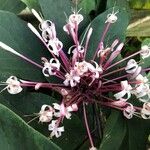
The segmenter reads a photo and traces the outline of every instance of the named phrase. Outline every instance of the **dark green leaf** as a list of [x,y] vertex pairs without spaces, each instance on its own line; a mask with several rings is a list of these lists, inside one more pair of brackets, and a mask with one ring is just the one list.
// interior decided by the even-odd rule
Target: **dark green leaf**
[[128,132],[128,145],[129,143],[128,147],[129,145],[128,149],[126,144],[126,149],[131,150],[144,150],[146,149],[146,145],[148,140],[148,136],[150,132],[150,121],[148,120],[144,120],[140,118],[132,118],[131,120],[127,120]]
[[95,0],[96,4],[96,15],[97,15],[105,11],[106,10],[107,0]]
[[80,4],[79,2],[79,7],[82,8],[82,9],[85,14],[89,14],[92,10],[95,10],[96,6],[96,2],[93,0],[81,0]]
[[[118,40],[123,41],[125,38],[125,33],[128,23],[128,15],[125,10],[120,9],[118,7],[114,10],[117,10],[119,9],[119,13],[117,14],[118,18],[119,19],[115,22],[117,23],[112,24],[105,38],[104,43],[105,45],[103,46],[110,46],[115,39],[120,39]],[[88,60],[92,58],[98,46],[99,41],[100,43],[100,39],[102,36],[102,34],[104,30],[105,26],[105,22],[108,14],[111,13],[112,13],[113,10],[111,9],[110,9],[106,11],[105,12],[98,16],[92,21],[91,26],[93,28],[93,32],[90,41],[87,53],[87,56],[86,56]]]
[[123,119],[121,114],[119,113],[121,112],[116,111],[112,111],[112,112],[108,119],[106,123],[106,126],[104,132],[104,136],[101,144],[99,150],[110,150],[110,149],[114,150],[118,150],[120,148],[120,144],[121,145],[126,133],[126,125]]
[[0,10],[4,10],[12,12],[17,14],[23,10],[24,8],[25,10],[25,6],[26,7],[24,3],[23,3],[19,0],[0,0]]
[[6,107],[0,104],[0,127],[1,125],[0,132],[0,144],[2,149],[5,150],[20,150],[35,150],[33,149],[42,150],[48,150],[50,149],[57,150],[61,149],[49,140],[36,131],[30,127],[21,119]]
[[[49,58],[49,54],[47,49],[41,45],[41,43],[32,32],[28,28],[26,23],[22,21],[17,17],[14,14],[3,11],[0,11],[0,41],[8,45],[14,49],[18,52],[28,57],[39,64],[41,64],[41,57],[45,57]],[[41,69],[31,64],[8,52],[4,52],[6,51],[2,49],[0,49],[0,63],[1,67],[0,68],[1,74],[5,73],[9,74],[14,75],[27,80],[40,81],[45,81],[45,79],[42,73]]]

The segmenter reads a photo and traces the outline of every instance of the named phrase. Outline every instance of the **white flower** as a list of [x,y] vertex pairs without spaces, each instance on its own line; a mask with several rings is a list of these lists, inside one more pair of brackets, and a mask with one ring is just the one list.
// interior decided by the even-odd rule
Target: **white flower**
[[78,108],[76,104],[70,105],[72,106],[65,107],[63,103],[60,105],[56,103],[53,103],[54,107],[54,109],[58,110],[59,111],[54,113],[54,114],[56,117],[60,117],[64,116],[68,119],[71,119],[71,113],[70,112],[79,110],[78,109]]
[[33,9],[31,10],[34,15],[39,21],[40,23],[39,28],[42,32],[42,36],[45,42],[46,41],[47,42],[49,40],[57,38],[56,37],[56,31],[54,23],[53,23],[49,20],[45,20]]
[[129,85],[127,80],[123,81],[121,81],[121,83],[122,91],[117,93],[114,95],[116,99],[120,99],[126,97],[124,96],[128,96],[125,98],[126,100],[129,99],[131,96],[131,92],[132,88],[131,85]]
[[148,81],[147,77],[146,76],[144,77],[140,74],[136,77],[136,81],[140,82],[139,83],[139,84],[143,83],[147,83]]
[[72,13],[69,17],[69,23],[80,25],[79,24],[82,20],[83,22],[83,16],[81,14],[75,13],[73,15]]
[[42,70],[42,71],[44,75],[44,76],[49,77],[51,75],[55,75],[56,74],[56,70],[59,71],[60,69],[60,63],[58,59],[53,59],[55,58],[50,59],[49,63],[48,60],[46,58],[42,58],[43,64],[44,62],[44,66]]
[[39,117],[40,115],[39,120],[41,122],[50,122],[53,116],[54,112],[54,110],[51,106],[47,105],[44,104],[44,106],[43,104],[39,113]]
[[89,150],[97,150],[97,148],[96,147],[93,147],[89,148]]
[[144,59],[150,56],[150,45],[144,45],[144,47],[143,45],[141,49],[142,51],[140,54],[143,59]]
[[74,13],[70,15],[66,25],[63,27],[63,30],[69,34],[74,32],[74,29],[77,27],[75,26],[80,24],[79,23],[83,20],[83,16],[80,14],[77,13],[79,12],[75,13],[74,11]]
[[67,110],[70,112],[79,110],[78,109],[78,108],[77,104],[72,104],[72,105],[67,107]]
[[119,11],[114,12],[113,10],[113,12],[107,15],[107,21],[106,19],[105,23],[109,22],[107,23],[115,23],[117,21],[118,17],[116,15]]
[[49,41],[50,40],[55,40],[56,38],[56,33],[55,24],[48,20],[47,20],[43,22],[42,22],[39,27],[42,32],[42,36],[45,42]]
[[64,27],[63,25],[63,29],[69,36],[69,34],[74,32],[75,25],[71,23],[66,24]]
[[1,91],[1,92],[5,90],[6,88],[7,90],[10,94],[17,94],[21,92],[23,90],[21,86],[20,85],[20,81],[18,81],[17,77],[13,76],[11,76],[6,80],[7,81],[2,84],[4,85],[8,85],[2,90]]
[[76,62],[74,68],[78,73],[80,75],[82,75],[88,71],[88,63],[85,61],[81,61],[83,62]]
[[133,117],[135,110],[132,104],[128,103],[128,105],[125,109],[124,107],[123,113],[124,115],[127,119],[131,119]]
[[63,47],[63,43],[57,39],[53,40],[49,40],[47,45],[49,48],[50,52],[57,56],[59,56],[59,52],[61,51]]
[[64,132],[64,127],[62,126],[63,127],[58,127],[57,124],[57,120],[54,120],[50,123],[52,124],[49,124],[48,130],[51,131],[52,131],[50,135],[51,139],[53,136],[56,136],[56,138],[60,137],[62,132]]
[[139,98],[140,101],[144,102],[149,101],[150,97],[150,92],[149,85],[147,84],[140,84],[136,86],[134,92],[133,90],[133,94],[135,94],[137,98]]
[[110,53],[111,48],[109,47],[108,46],[105,50],[103,47],[98,51],[97,56],[98,57],[104,57],[109,51]]
[[126,72],[130,74],[134,74],[136,71],[138,67],[138,66],[137,62],[133,59],[130,59],[128,62],[126,67],[125,68]]
[[80,77],[77,72],[76,70],[71,70],[69,75],[69,73],[68,73],[65,75],[66,79],[63,83],[65,84],[63,85],[69,86],[70,85],[72,87],[76,86],[78,82],[79,84],[80,80]]
[[89,71],[93,73],[92,76],[94,80],[98,78],[99,78],[99,74],[101,74],[103,72],[102,67],[97,64],[97,62],[93,61],[91,61],[95,64],[95,68],[92,64],[88,63],[88,67]]
[[141,111],[141,115],[143,119],[150,119],[150,103],[145,103],[144,102],[143,107]]
[[75,50],[76,51],[80,54],[83,54],[85,49],[84,48],[83,46],[79,45],[78,46],[78,47],[74,49],[73,54]]

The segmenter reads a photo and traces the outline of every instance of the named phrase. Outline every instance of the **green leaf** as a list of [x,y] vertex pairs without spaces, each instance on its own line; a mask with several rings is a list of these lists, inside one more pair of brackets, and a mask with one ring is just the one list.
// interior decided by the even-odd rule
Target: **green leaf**
[[122,118],[122,114],[121,116],[120,112],[116,111],[112,111],[112,112],[108,119],[106,123],[106,126],[104,132],[104,136],[101,143],[99,150],[110,150],[110,149],[114,150],[118,150],[120,147],[125,136],[126,132],[126,125],[123,119]]
[[17,14],[23,10],[24,8],[25,10],[25,6],[26,7],[24,3],[23,3],[19,0],[0,0],[0,10],[4,10],[12,12]]
[[[28,29],[27,24],[23,21],[21,20],[13,14],[8,12],[2,11],[0,11],[0,41],[8,45],[14,49],[18,52],[28,57],[39,64],[41,64],[41,57],[46,57],[47,59],[50,55],[47,49],[41,45],[41,43],[32,32]],[[45,81],[45,79],[42,73],[41,69],[21,59],[17,56],[15,56],[9,52],[4,51],[6,50],[0,49],[0,63],[1,65],[0,70],[1,74],[6,73],[10,75],[14,75],[27,80],[40,81]]]
[[96,2],[93,0],[81,0],[80,4],[79,2],[79,7],[82,8],[82,9],[85,14],[89,14],[92,10],[95,10],[96,6]]
[[97,15],[105,11],[106,9],[107,1],[105,0],[95,0],[96,4],[96,15]]
[[126,145],[126,149],[131,150],[142,150],[146,149],[147,139],[148,141],[148,136],[150,132],[150,122],[149,120],[145,120],[140,118],[132,118],[131,120],[127,120],[128,134],[128,141],[129,145],[128,145],[129,147],[127,148],[127,143]]
[[57,150],[61,149],[49,140],[43,136],[41,134],[30,127],[20,118],[7,108],[4,106],[0,104],[0,127],[1,125],[0,132],[0,144],[2,149],[3,147],[3,150],[9,150],[7,149],[15,150],[19,149],[24,150],[35,150],[33,149],[42,150],[48,150],[50,149]]
[[[119,13],[117,14],[118,20],[117,19],[116,23],[112,24],[105,38],[104,42],[104,46],[110,46],[115,39],[119,39],[120,41],[124,41],[125,37],[125,33],[128,23],[128,15],[125,10],[121,9],[120,10],[117,6],[115,10],[119,10]],[[102,36],[102,34],[104,30],[105,26],[105,22],[108,14],[111,13],[112,13],[113,9],[109,9],[100,15],[95,18],[91,23],[91,27],[93,28],[93,33],[92,33],[88,49],[87,54],[87,56],[86,56],[88,60],[92,59],[93,56],[98,46],[99,41],[100,43],[100,39]]]
[[38,11],[40,11],[40,6],[38,0],[20,0],[25,3],[29,9],[32,9],[33,8],[37,10]]

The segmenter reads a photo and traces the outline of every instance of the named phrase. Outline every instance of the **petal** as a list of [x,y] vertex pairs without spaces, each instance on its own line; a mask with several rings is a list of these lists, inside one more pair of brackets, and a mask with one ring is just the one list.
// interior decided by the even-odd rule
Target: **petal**
[[58,129],[59,132],[64,132],[64,126],[60,127]]
[[48,67],[46,65],[44,68],[43,66],[42,72],[45,77],[49,77],[50,75],[47,73],[46,72],[48,71]]
[[124,97],[125,96],[127,92],[124,90],[115,94],[114,93],[114,97],[117,99],[120,99]]
[[56,103],[53,103],[54,109],[59,110],[61,109],[60,105]]

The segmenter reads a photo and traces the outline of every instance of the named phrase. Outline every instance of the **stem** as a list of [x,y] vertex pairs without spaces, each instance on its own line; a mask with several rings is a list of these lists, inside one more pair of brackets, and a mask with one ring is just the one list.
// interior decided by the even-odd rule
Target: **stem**
[[[95,109],[94,109],[96,116],[96,124],[97,126],[100,139],[100,141],[103,135],[102,124],[101,119],[102,121],[101,117],[102,116],[98,113],[102,110],[98,109],[98,106],[96,102],[94,106]],[[98,112],[98,110],[99,110],[99,111]]]
[[90,141],[91,147],[94,147],[94,145],[90,131],[88,124],[86,112],[85,105],[84,101],[83,103],[83,107],[84,119],[87,131],[88,135]]

